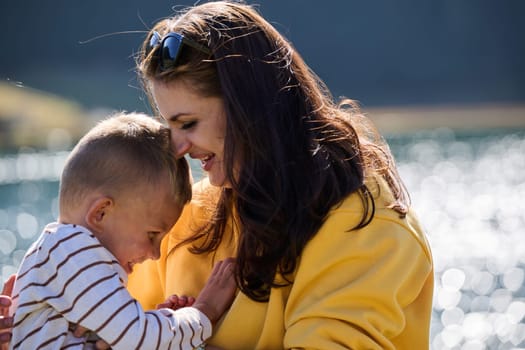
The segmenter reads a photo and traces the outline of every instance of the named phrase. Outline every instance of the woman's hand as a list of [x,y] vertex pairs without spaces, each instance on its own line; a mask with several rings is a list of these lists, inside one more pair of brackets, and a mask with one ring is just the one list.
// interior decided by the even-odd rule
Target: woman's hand
[[7,350],[11,339],[11,329],[13,322],[13,318],[9,314],[9,309],[12,303],[11,298],[13,288],[16,277],[13,273],[9,278],[4,284],[2,292],[0,296],[0,350]]
[[217,262],[214,267],[211,274],[206,283],[206,284],[194,302],[193,307],[197,308],[208,317],[212,324],[216,324],[217,322],[231,305],[234,299],[237,287],[234,275],[235,258],[227,258],[227,259]]

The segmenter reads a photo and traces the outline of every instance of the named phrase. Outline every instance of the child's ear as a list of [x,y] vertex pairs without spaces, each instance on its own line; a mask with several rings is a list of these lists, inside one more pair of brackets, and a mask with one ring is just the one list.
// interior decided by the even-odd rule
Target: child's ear
[[111,210],[114,204],[113,198],[108,197],[100,197],[93,201],[88,210],[85,217],[85,221],[92,230],[99,232],[101,231],[107,215]]

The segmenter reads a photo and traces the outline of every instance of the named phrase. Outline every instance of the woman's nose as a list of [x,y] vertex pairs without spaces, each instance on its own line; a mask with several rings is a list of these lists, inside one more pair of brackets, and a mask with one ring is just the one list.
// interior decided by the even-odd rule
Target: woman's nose
[[190,148],[191,148],[191,144],[187,138],[180,134],[172,132],[171,134],[172,142],[173,149],[177,158],[181,158],[182,157],[187,153],[188,153]]

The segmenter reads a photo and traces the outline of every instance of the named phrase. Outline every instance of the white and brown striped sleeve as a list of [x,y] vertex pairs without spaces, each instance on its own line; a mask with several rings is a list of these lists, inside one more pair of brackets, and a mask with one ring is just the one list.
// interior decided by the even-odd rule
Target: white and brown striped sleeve
[[165,349],[192,349],[211,336],[211,324],[205,315],[193,308],[186,308],[175,311],[161,310],[145,312],[137,301],[132,298],[125,288],[126,275],[112,254],[107,251],[90,232],[82,228],[69,225],[41,237],[40,242],[32,247],[21,266],[15,289],[17,309],[15,314],[14,349],[36,348],[43,343],[71,341],[71,334],[67,328],[70,323],[79,324],[95,333],[111,345],[113,350],[124,349],[146,348]]

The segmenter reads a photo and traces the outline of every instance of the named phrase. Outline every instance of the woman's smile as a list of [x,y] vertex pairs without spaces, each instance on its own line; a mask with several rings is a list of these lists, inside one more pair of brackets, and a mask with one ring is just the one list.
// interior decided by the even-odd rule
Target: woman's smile
[[214,155],[209,155],[204,158],[200,159],[201,161],[202,169],[208,173],[213,165]]

